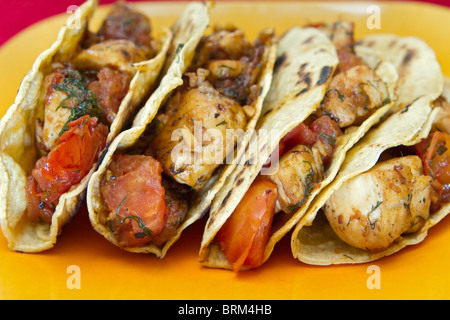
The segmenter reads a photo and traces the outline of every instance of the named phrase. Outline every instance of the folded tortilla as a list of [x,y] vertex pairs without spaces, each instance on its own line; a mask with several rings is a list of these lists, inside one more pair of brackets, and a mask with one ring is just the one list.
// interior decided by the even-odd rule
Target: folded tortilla
[[[68,192],[62,194],[52,216],[51,223],[31,222],[27,217],[27,200],[25,188],[27,178],[40,156],[36,143],[35,121],[44,114],[44,108],[42,88],[45,76],[51,72],[51,65],[56,62],[68,62],[79,52],[79,45],[87,31],[89,21],[94,14],[98,4],[96,0],[88,0],[77,10],[76,14],[71,16],[60,30],[57,39],[50,48],[41,53],[34,63],[32,68],[23,79],[14,103],[7,111],[0,123],[0,174],[1,178],[0,189],[0,222],[3,233],[7,240],[10,249],[23,252],[39,252],[52,248],[63,228],[73,217],[84,199],[86,188],[90,177],[95,169],[96,163],[80,183],[72,186]],[[126,95],[122,100],[116,116],[111,124],[105,145],[109,145],[130,119],[141,102],[149,93],[155,83],[164,64],[172,35],[170,30],[164,29],[157,39],[157,52],[153,58],[133,64],[125,65],[132,73],[131,81]],[[81,22],[79,29],[76,23]]]
[[[197,191],[189,204],[187,212],[183,220],[176,225],[176,233],[167,240],[161,244],[155,244],[150,239],[147,243],[137,246],[128,246],[122,245],[107,222],[110,212],[101,192],[101,181],[107,174],[108,166],[112,163],[114,155],[118,154],[132,148],[139,143],[147,128],[151,128],[152,124],[158,121],[155,117],[169,99],[174,90],[183,85],[183,76],[190,66],[202,37],[206,35],[209,22],[209,5],[197,3],[190,3],[183,14],[173,28],[174,37],[167,62],[167,71],[155,92],[136,116],[130,129],[123,132],[114,140],[98,169],[93,175],[88,187],[87,199],[90,221],[95,230],[113,244],[129,252],[142,253],[150,253],[160,258],[164,258],[170,248],[181,236],[183,230],[204,216],[208,211],[212,200],[233,168],[232,164],[219,166],[203,188]],[[263,102],[270,86],[277,44],[273,32],[265,33],[266,37],[263,43],[265,48],[261,61],[261,72],[256,82],[261,89],[252,104],[255,110],[247,123],[247,129],[254,128],[261,112]],[[235,147],[234,153],[241,153],[245,146],[241,143]]]
[[[326,34],[316,28],[308,27],[294,27],[286,32],[280,41],[271,89],[265,102],[261,120],[258,124],[257,132],[267,132],[270,136],[269,141],[256,147],[249,147],[239,164],[229,178],[212,203],[210,215],[205,228],[199,256],[200,263],[206,267],[233,269],[220,246],[215,240],[215,236],[233,212],[252,183],[258,176],[267,160],[284,136],[315,112],[324,98],[339,62],[335,47]],[[299,205],[295,211],[288,213],[281,211],[275,214],[269,238],[265,248],[263,263],[269,258],[277,242],[296,225],[305,213],[310,203],[335,177],[345,157],[346,152],[373,126],[389,113],[395,101],[394,87],[398,77],[394,66],[368,48],[358,48],[356,54],[381,78],[388,88],[390,99],[358,126],[351,126],[337,139],[335,149],[329,166],[324,174],[324,178],[310,193],[306,200]],[[241,270],[249,269],[244,265]]]
[[434,122],[439,114],[439,109],[433,102],[449,89],[443,90],[443,77],[440,66],[432,49],[423,40],[413,37],[402,37],[390,35],[375,35],[362,39],[359,45],[375,49],[395,65],[399,74],[399,80],[396,89],[398,99],[394,108],[395,112],[381,124],[369,132],[348,154],[336,178],[316,199],[294,229],[291,238],[291,247],[294,257],[305,263],[319,265],[363,263],[373,261],[392,254],[407,246],[421,242],[426,237],[428,229],[439,222],[450,211],[448,203],[428,218],[421,229],[413,233],[404,234],[393,242],[387,249],[377,252],[364,250],[351,246],[340,239],[331,227],[322,209],[334,192],[357,177],[375,167],[383,152],[399,146],[412,146],[428,136]]

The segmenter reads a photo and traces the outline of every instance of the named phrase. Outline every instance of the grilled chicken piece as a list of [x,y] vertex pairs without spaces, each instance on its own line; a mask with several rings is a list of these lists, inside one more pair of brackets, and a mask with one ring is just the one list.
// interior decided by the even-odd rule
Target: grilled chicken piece
[[120,2],[114,5],[113,9],[106,18],[98,33],[92,33],[87,31],[81,44],[82,49],[75,58],[73,62],[78,70],[99,70],[105,67],[113,68],[133,74],[132,63],[143,61],[152,58],[157,53],[157,45],[155,40],[151,36],[151,31],[150,20],[143,14],[134,10],[130,5]]
[[149,18],[142,13],[138,12],[126,3],[119,2],[114,5],[113,9],[106,18],[98,33],[99,38],[104,40],[115,39],[124,39],[132,41],[140,46],[144,46],[150,48],[154,46],[154,41],[151,36],[151,27]]
[[261,60],[264,50],[264,46],[258,41],[255,43],[248,41],[243,30],[232,28],[217,30],[209,36],[203,38],[200,43],[190,70],[195,71],[199,68],[207,68],[210,72],[208,79],[215,88],[222,94],[237,101],[242,105],[250,105],[256,98],[259,92],[259,87],[256,82],[261,70]]
[[280,210],[289,213],[298,210],[307,200],[315,185],[323,179],[323,166],[321,156],[316,148],[311,148],[304,145],[298,145],[282,156],[279,162],[279,167],[275,172],[264,177],[277,185],[278,193],[276,212]]
[[55,68],[53,72],[46,76],[43,83],[44,101],[44,121],[38,119],[36,125],[36,134],[38,145],[43,155],[47,153],[55,146],[57,138],[68,128],[68,122],[76,119],[83,115],[87,114],[98,117],[99,120],[105,123],[112,123],[120,106],[122,100],[128,91],[131,76],[127,73],[105,68],[101,69],[97,74],[89,79],[85,77],[70,64],[66,66],[62,64],[56,63],[53,67]]
[[424,174],[422,163],[418,156],[406,156],[388,160],[380,163],[369,171],[345,182],[339,189],[334,192],[323,208],[326,216],[331,226],[340,239],[354,247],[373,252],[381,251],[387,248],[404,234],[418,231],[428,218],[432,191],[431,178]]
[[[256,82],[260,72],[262,55],[265,47],[258,40],[255,44],[248,41],[243,30],[231,28],[216,30],[210,35],[202,38],[197,49],[191,65],[185,76],[185,83],[170,99],[165,110],[158,117],[160,129],[152,144],[153,151],[163,166],[165,173],[174,178],[177,182],[188,185],[197,190],[201,189],[210,178],[217,167],[225,162],[226,156],[234,149],[239,133],[245,129],[247,124],[247,117],[252,117],[256,110],[253,103],[258,96],[260,88]],[[233,137],[228,137],[226,131],[230,129],[234,129]]]
[[[44,78],[43,86],[44,90],[44,122],[40,121],[36,124],[38,144],[43,153],[49,152],[55,145],[60,133],[71,113],[71,110],[67,108],[62,108],[61,105],[68,96],[66,92],[56,89],[54,85],[61,85],[65,77],[63,72],[57,70]],[[70,106],[74,99],[70,99],[68,102],[67,99],[65,105]]]
[[152,144],[153,151],[163,166],[164,172],[180,183],[186,184],[197,190],[201,189],[209,179],[216,168],[223,163],[227,153],[233,150],[236,139],[226,139],[226,129],[240,129],[244,130],[247,122],[246,116],[240,104],[233,100],[219,93],[206,79],[209,72],[200,68],[197,74],[187,74],[190,78],[188,89],[178,91],[170,100],[164,113],[158,116],[161,128]]
[[344,21],[339,21],[335,23],[320,25],[319,29],[329,37],[335,46],[339,59],[339,63],[325,96],[319,109],[318,114],[330,115],[339,125],[342,129],[352,125],[358,125],[368,117],[374,111],[389,101],[389,94],[387,86],[377,74],[374,70],[365,65],[364,61],[356,56],[354,49],[354,27],[353,23]]
[[134,71],[132,67],[132,63],[143,61],[148,59],[148,49],[145,47],[140,47],[131,41],[129,40],[106,40],[95,44],[86,49],[81,50],[72,62],[78,70],[99,70],[105,67],[115,68],[116,69],[133,74]]
[[374,112],[378,108],[384,105],[389,99],[389,94],[387,86],[377,74],[370,67],[359,65],[336,75],[331,81],[327,92],[320,106],[318,113],[328,115],[337,122],[342,129],[352,125],[358,125]]
[[345,47],[354,47],[354,23],[349,21],[337,21],[333,23],[319,25],[319,30],[325,33],[332,42],[335,47],[339,49]]
[[352,22],[344,21],[338,21],[332,24],[325,24],[318,27],[323,32],[329,37],[336,49],[339,60],[339,63],[335,72],[335,74],[346,71],[351,68],[357,65],[362,65],[365,63],[358,57],[357,57],[354,51],[354,25]]
[[202,39],[198,47],[196,56],[193,62],[193,67],[196,68],[204,66],[211,60],[221,60],[225,59],[232,60],[238,60],[245,56],[250,56],[254,47],[252,43],[248,41],[243,30],[239,29],[220,29],[222,30],[217,30],[210,35]]

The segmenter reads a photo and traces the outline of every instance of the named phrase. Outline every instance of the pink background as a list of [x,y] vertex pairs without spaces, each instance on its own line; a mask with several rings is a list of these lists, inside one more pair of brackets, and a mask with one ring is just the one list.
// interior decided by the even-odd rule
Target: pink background
[[[69,5],[81,5],[85,0],[23,0],[19,1],[11,0],[0,0],[0,45],[1,45],[16,34],[30,25],[50,16],[66,12]],[[450,6],[450,0],[428,0],[430,1],[423,1],[446,6]],[[116,0],[100,0],[100,4],[106,4],[114,2]],[[145,1],[143,0],[129,0],[132,1]]]

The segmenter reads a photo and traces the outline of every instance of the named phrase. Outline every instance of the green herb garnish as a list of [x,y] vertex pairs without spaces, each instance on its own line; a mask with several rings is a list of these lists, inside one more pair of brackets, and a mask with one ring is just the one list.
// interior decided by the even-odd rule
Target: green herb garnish
[[[103,113],[101,108],[98,104],[98,100],[90,89],[88,89],[86,81],[78,71],[74,70],[75,71],[69,71],[68,76],[64,78],[63,83],[54,85],[53,88],[58,91],[65,92],[68,96],[62,100],[61,103],[56,110],[60,108],[71,109],[71,114],[61,130],[58,136],[60,136],[69,129],[69,123],[82,117],[88,115],[92,117],[97,117],[100,121]],[[74,107],[67,106],[65,102],[71,99],[75,99]]]
[[142,238],[146,236],[150,238],[152,237],[152,231],[146,227],[144,222],[143,222],[141,218],[135,215],[126,216],[125,218],[121,219],[120,215],[119,214],[120,209],[125,201],[127,197],[127,195],[126,195],[119,205],[119,206],[116,212],[116,216],[118,217],[120,223],[124,223],[126,220],[131,219],[137,222],[139,228],[144,232],[135,234],[136,238]]

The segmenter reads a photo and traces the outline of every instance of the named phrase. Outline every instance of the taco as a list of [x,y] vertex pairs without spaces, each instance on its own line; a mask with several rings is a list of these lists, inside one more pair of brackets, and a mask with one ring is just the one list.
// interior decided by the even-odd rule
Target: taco
[[83,200],[88,181],[102,153],[132,117],[140,103],[151,91],[164,64],[171,37],[171,31],[165,28],[157,38],[153,36],[149,18],[130,5],[121,2],[116,4],[96,32],[88,29],[88,24],[97,7],[97,1],[89,0],[82,5],[60,30],[57,39],[52,46],[41,54],[23,80],[14,103],[2,119],[0,125],[0,169],[1,183],[0,218],[2,230],[12,250],[26,252],[38,252],[52,248],[63,227],[72,219]]
[[195,3],[196,10],[184,14],[174,28],[175,42],[172,51],[176,53],[167,72],[156,91],[136,117],[131,128],[121,133],[113,142],[88,187],[87,201],[90,219],[94,229],[115,245],[127,251],[138,253],[150,253],[163,259],[172,245],[180,238],[182,231],[205,215],[214,196],[234,165],[225,162],[226,156],[237,153],[246,146],[237,143],[240,135],[228,141],[223,138],[228,130],[246,131],[254,127],[261,111],[263,100],[269,90],[277,43],[272,30],[263,30],[254,42],[250,41],[241,29],[233,27],[207,29],[209,22],[208,7]]
[[214,200],[205,229],[200,254],[200,262],[205,266],[239,271],[258,267],[268,259],[275,245],[296,223],[302,216],[312,200],[335,176],[348,150],[374,125],[389,112],[395,99],[394,90],[397,74],[392,64],[384,61],[370,49],[355,50],[352,22],[339,21],[334,23],[302,28],[295,27],[287,31],[281,38],[271,87],[263,109],[263,116],[258,124],[257,131],[270,133],[270,140],[253,148],[251,143],[243,159]]
[[373,128],[348,154],[337,177],[311,205],[308,211],[295,228],[290,239],[293,256],[304,263],[320,265],[362,263],[376,260],[394,253],[409,245],[421,242],[427,236],[427,231],[449,213],[449,170],[448,166],[450,139],[448,126],[450,107],[443,93],[443,75],[433,50],[423,40],[412,37],[401,37],[394,35],[375,35],[363,39],[360,44],[380,51],[399,70],[399,79],[397,88],[398,98],[393,114],[378,126]]

